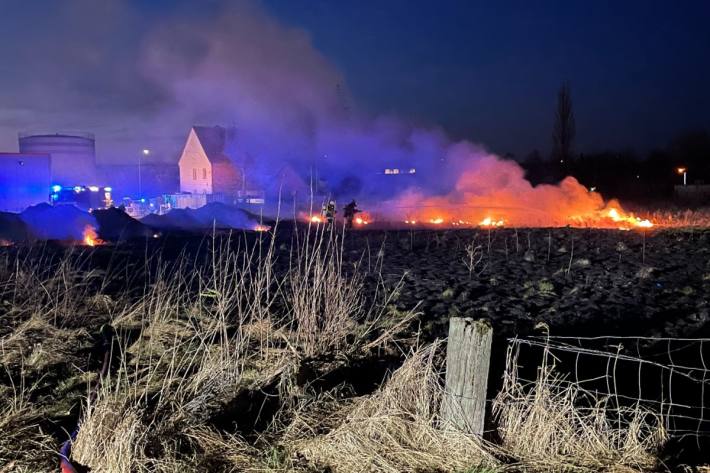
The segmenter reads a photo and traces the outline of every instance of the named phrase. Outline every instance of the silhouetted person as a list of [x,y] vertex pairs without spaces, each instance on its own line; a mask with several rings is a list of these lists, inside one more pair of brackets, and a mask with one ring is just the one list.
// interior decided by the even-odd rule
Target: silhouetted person
[[346,228],[352,228],[354,219],[357,212],[358,213],[362,211],[357,208],[357,202],[353,199],[350,203],[344,206],[344,216],[346,223]]

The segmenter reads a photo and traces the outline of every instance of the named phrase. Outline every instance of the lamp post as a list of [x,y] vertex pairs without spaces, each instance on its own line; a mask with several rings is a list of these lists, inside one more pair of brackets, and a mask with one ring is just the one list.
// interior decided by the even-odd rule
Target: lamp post
[[683,167],[678,167],[677,170],[678,174],[682,174],[683,178],[683,186],[686,186],[687,184],[687,168]]
[[150,155],[150,150],[148,149],[143,149],[141,154],[139,155],[138,172],[138,176],[139,198],[142,198],[142,176],[141,172],[142,160],[143,156],[147,156],[146,157]]

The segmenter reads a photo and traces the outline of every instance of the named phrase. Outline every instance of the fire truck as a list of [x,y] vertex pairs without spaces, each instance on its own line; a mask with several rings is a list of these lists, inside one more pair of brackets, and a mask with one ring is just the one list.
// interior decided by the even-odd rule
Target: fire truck
[[50,202],[53,205],[73,205],[83,210],[90,211],[95,209],[108,208],[113,207],[112,191],[112,187],[90,186],[65,186],[55,185],[51,187]]

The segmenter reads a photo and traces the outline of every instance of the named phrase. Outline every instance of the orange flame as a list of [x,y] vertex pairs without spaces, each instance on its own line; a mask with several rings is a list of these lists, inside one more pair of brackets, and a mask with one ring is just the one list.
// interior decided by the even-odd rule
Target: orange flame
[[359,226],[369,225],[372,221],[372,219],[370,215],[366,212],[362,212],[362,213],[354,218],[354,223]]
[[485,217],[480,223],[479,221],[479,226],[486,227],[501,227],[505,224],[503,219],[495,220],[490,217]]
[[542,184],[535,186],[525,179],[524,171],[517,163],[486,154],[471,146],[466,145],[453,148],[450,152],[450,162],[470,163],[463,171],[457,172],[452,189],[446,194],[428,195],[419,188],[410,188],[382,206],[393,209],[390,217],[411,226],[413,222],[455,227],[462,225],[484,227],[506,226],[511,227],[562,227],[567,226],[609,228],[627,227],[641,229],[654,227],[654,223],[624,212],[617,201],[606,201],[601,194],[582,185],[574,177],[567,177],[555,185]]
[[103,240],[99,239],[97,233],[95,229],[92,225],[85,225],[83,232],[83,238],[82,243],[86,246],[94,247],[95,246],[104,244]]
[[323,218],[319,215],[312,215],[310,218],[310,222],[313,223],[321,223],[323,222]]
[[270,230],[271,228],[270,226],[261,224],[257,224],[254,228],[254,231],[261,232],[266,232]]
[[653,223],[646,219],[643,220],[639,218],[632,215],[628,215],[622,214],[616,207],[611,207],[608,211],[607,216],[614,222],[622,224],[619,228],[623,230],[629,229],[623,225],[624,224],[627,224],[631,226],[631,228],[649,228],[653,227]]

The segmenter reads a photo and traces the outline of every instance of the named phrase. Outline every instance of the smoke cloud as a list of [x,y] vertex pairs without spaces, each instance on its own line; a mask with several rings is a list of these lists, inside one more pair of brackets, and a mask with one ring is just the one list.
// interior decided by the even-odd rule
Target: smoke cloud
[[[370,116],[358,110],[356,98],[350,96],[345,78],[313,45],[306,31],[282,24],[252,2],[232,2],[212,14],[144,20],[126,0],[68,0],[53,7],[55,16],[43,15],[38,27],[53,29],[51,45],[46,35],[26,39],[12,54],[5,44],[0,51],[21,62],[26,55],[34,56],[31,69],[13,84],[14,92],[0,91],[0,102],[9,106],[0,115],[0,129],[6,136],[9,123],[32,129],[39,125],[61,130],[78,129],[96,132],[100,161],[114,163],[134,163],[141,148],[150,147],[158,159],[175,163],[192,124],[234,126],[237,130],[233,153],[248,161],[253,179],[273,193],[283,190],[280,181],[289,176],[288,186],[305,198],[303,190],[313,186],[342,201],[356,198],[386,218],[400,219],[413,212],[429,215],[447,214],[447,218],[475,218],[497,207],[507,220],[520,224],[561,223],[570,215],[593,213],[605,207],[602,198],[567,177],[559,186],[531,187],[518,164],[491,155],[483,147],[469,143],[452,143],[441,129],[422,129],[393,116]],[[385,175],[384,169],[400,169],[400,176]],[[52,86],[47,86],[46,76],[57,77]],[[137,32],[130,41],[122,31]],[[20,23],[35,19],[28,14]]]

